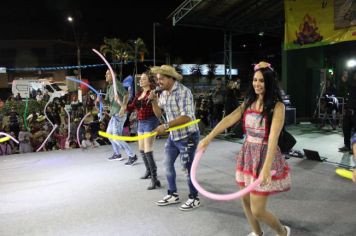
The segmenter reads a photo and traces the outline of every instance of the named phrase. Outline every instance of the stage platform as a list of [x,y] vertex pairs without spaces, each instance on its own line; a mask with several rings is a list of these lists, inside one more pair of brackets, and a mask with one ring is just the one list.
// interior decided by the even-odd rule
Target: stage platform
[[[251,232],[239,200],[223,202],[211,200],[201,195],[201,207],[189,212],[183,212],[178,209],[179,205],[160,207],[154,203],[165,195],[167,184],[163,169],[164,139],[158,139],[155,144],[155,156],[157,160],[159,178],[163,184],[162,188],[150,191],[146,190],[150,180],[138,179],[145,172],[141,158],[135,166],[125,166],[123,161],[110,161],[106,158],[112,155],[111,145],[89,150],[72,150],[0,156],[0,235],[8,236],[31,235],[56,235],[75,236],[84,235],[163,236],[230,236],[244,236]],[[270,198],[268,209],[277,215],[283,223],[291,227],[293,236],[356,235],[356,184],[335,174],[336,165],[325,162],[318,162],[292,157],[287,160],[291,168],[292,178],[292,189],[288,192],[279,194]],[[197,171],[197,178],[200,184],[211,192],[230,193],[238,190],[235,181],[235,157],[241,147],[240,143],[216,139],[210,146],[204,155]],[[297,149],[307,148],[319,151],[320,155],[327,157],[329,161],[350,163],[349,157],[337,152],[337,148],[342,146],[342,133],[334,131],[324,133],[318,132],[305,133],[307,129],[303,127],[288,129],[298,137]],[[187,200],[188,190],[184,174],[177,161],[177,185],[181,201]],[[265,236],[276,235],[264,225]],[[137,154],[137,143],[130,144]]]

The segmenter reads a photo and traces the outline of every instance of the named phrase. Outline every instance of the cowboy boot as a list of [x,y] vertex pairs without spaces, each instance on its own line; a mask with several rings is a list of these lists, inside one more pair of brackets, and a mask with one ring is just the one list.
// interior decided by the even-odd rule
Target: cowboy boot
[[155,161],[153,157],[153,152],[147,152],[149,153],[145,153],[145,155],[147,159],[151,175],[151,185],[146,189],[151,190],[156,189],[156,187],[161,187],[161,183],[160,182],[157,178],[157,167]]
[[143,150],[140,150],[141,155],[144,162],[144,163],[146,170],[145,174],[144,175],[139,178],[141,179],[146,179],[150,178],[151,175],[148,162],[145,154]]

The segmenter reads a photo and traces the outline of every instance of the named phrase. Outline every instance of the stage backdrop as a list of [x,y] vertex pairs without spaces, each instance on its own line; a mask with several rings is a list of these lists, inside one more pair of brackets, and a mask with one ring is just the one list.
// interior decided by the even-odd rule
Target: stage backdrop
[[286,50],[312,47],[354,40],[356,39],[356,0],[284,0],[285,5],[285,42],[284,47]]

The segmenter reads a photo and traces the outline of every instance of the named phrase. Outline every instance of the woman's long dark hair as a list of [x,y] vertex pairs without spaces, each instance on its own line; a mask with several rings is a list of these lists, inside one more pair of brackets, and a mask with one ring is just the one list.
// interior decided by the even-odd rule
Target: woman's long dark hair
[[[278,101],[282,101],[282,99],[280,89],[278,85],[277,74],[277,73],[267,66],[266,68],[261,68],[255,71],[255,74],[258,70],[262,73],[264,80],[265,88],[265,92],[263,100],[264,105],[263,107],[262,116],[261,123],[264,116],[269,116],[273,110],[275,105]],[[245,103],[245,111],[249,106],[250,108],[251,104],[257,100],[257,95],[253,87],[253,83],[251,82],[246,95],[244,103]],[[272,121],[268,120],[269,124]]]
[[148,70],[144,72],[141,74],[146,74],[150,83],[150,86],[151,90],[155,89],[157,85],[156,82],[156,78],[155,74],[151,73],[150,70]]

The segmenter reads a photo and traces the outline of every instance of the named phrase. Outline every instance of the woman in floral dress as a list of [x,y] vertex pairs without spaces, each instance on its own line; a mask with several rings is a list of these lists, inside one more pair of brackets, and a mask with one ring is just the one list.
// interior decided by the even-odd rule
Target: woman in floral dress
[[[234,111],[220,122],[199,144],[198,149],[206,149],[210,142],[227,128],[232,126],[242,119],[246,138],[242,147],[237,157],[236,180],[240,187],[243,188],[253,182],[260,176],[262,179],[262,183],[249,193],[242,197],[243,208],[248,221],[253,231],[247,236],[259,236],[264,234],[259,223],[262,222],[269,226],[280,236],[290,236],[290,227],[282,225],[278,218],[271,213],[266,208],[268,197],[272,194],[288,191],[291,185],[290,170],[278,146],[278,138],[284,125],[285,109],[278,86],[276,74],[269,63],[261,62],[255,66],[253,80],[243,103]],[[277,172],[272,176],[271,173],[272,169]],[[267,117],[272,117],[271,122]]]

